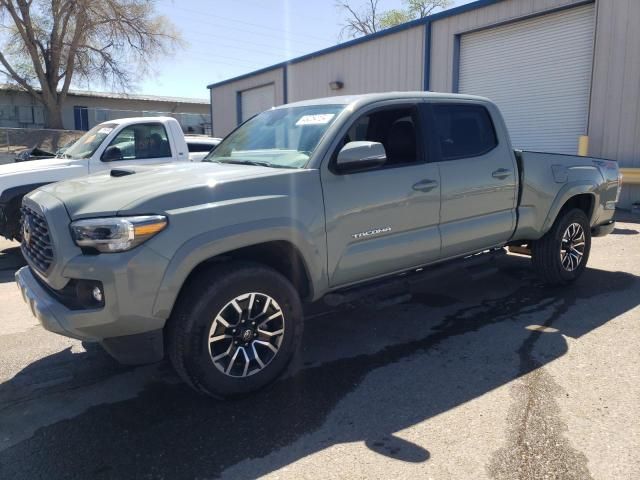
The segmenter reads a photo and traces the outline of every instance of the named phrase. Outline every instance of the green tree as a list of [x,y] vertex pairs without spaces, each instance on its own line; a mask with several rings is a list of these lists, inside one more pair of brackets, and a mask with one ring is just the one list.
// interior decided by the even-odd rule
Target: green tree
[[416,19],[426,17],[438,9],[448,8],[451,4],[451,0],[403,0],[403,8],[381,11],[379,7],[379,0],[371,0],[360,6],[356,6],[349,0],[341,0],[336,3],[336,7],[345,13],[345,22],[340,35],[354,38],[372,33]]
[[153,0],[0,0],[0,72],[45,107],[47,126],[51,128],[62,128],[61,108],[72,83],[91,82],[124,91],[132,87],[140,76],[149,72],[153,62],[161,56],[170,54],[181,41],[172,24],[166,19],[156,13]]

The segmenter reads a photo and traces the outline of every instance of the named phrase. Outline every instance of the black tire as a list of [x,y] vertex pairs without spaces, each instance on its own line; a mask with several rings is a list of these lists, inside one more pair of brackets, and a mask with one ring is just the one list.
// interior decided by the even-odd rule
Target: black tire
[[[560,285],[574,281],[583,273],[588,261],[591,244],[591,231],[588,219],[584,211],[577,209],[571,209],[560,214],[549,231],[540,239],[533,242],[531,247],[533,267],[541,279],[546,283],[552,285]],[[561,254],[568,242],[563,243],[563,238],[569,227],[577,223],[582,229],[584,236],[584,246],[581,259],[577,265],[570,269],[564,265]]]
[[[286,367],[299,343],[303,328],[303,316],[300,298],[294,287],[283,275],[268,267],[253,263],[228,262],[200,272],[190,279],[179,299],[166,328],[168,354],[174,369],[184,381],[198,391],[217,398],[229,398],[242,396],[262,388],[276,379]],[[227,323],[239,322],[247,315],[238,313],[239,318],[233,319],[233,310],[226,310],[234,299],[255,292],[264,296],[261,306],[256,299],[252,311],[260,311],[263,305],[269,303],[272,309],[278,307],[282,314],[277,320],[284,332],[278,336],[279,344],[277,352],[267,361],[269,354],[262,345],[243,344],[242,334],[248,330],[233,331],[231,343],[240,340],[240,347],[229,345],[229,351],[242,349],[243,361],[259,349],[265,364],[260,370],[254,356],[247,363],[255,373],[244,376],[232,376],[221,370],[223,361],[231,362],[231,354],[215,364],[213,348],[227,348],[225,343],[212,347],[209,338],[211,329],[217,316],[231,316]],[[225,334],[231,330],[218,323],[215,329],[222,328]],[[255,330],[256,342],[264,335]],[[237,373],[238,365],[234,364],[230,374]],[[271,310],[259,320],[273,315]]]
[[6,205],[4,223],[4,236],[10,240],[21,241],[21,212],[22,196],[14,198]]

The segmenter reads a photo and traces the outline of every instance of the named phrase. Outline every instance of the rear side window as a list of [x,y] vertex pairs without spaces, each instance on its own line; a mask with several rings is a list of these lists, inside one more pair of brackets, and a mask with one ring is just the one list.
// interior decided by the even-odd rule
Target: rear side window
[[487,153],[496,147],[498,143],[493,124],[489,113],[483,106],[475,105],[440,104],[433,107],[437,135],[436,140],[439,144],[442,160],[451,160],[479,156]]
[[187,143],[188,149],[189,152],[196,153],[209,152],[215,148],[215,146],[213,145],[202,143]]

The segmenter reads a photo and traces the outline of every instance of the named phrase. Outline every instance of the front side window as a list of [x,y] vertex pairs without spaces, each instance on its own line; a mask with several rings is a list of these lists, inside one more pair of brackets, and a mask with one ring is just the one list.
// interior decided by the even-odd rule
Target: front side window
[[351,126],[341,145],[354,141],[369,141],[382,143],[385,148],[387,159],[384,166],[391,166],[417,163],[421,161],[420,150],[418,146],[418,122],[417,111],[415,107],[402,107],[385,109],[361,116]]
[[102,157],[103,161],[131,160],[161,158],[171,157],[171,151],[166,131],[163,125],[154,123],[155,124],[142,124],[129,126],[122,129],[111,142],[105,151]]
[[494,127],[489,113],[484,106],[475,105],[439,104],[433,107],[436,135],[436,140],[439,144],[442,160],[451,160],[479,156],[487,153],[498,145]]
[[297,107],[279,108],[266,111],[252,118],[224,139],[204,160],[211,162],[258,165],[283,168],[301,168],[305,166],[325,133],[343,109],[344,105],[315,105]]

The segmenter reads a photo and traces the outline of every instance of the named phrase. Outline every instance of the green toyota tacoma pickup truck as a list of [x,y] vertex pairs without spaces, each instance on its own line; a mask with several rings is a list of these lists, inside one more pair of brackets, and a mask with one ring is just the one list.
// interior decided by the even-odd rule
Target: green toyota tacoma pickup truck
[[563,284],[577,279],[586,267],[593,236],[608,234],[614,227],[613,217],[620,186],[618,167],[614,161],[575,156],[515,151],[498,108],[487,99],[461,95],[409,92],[327,98],[285,105],[257,115],[232,132],[203,163],[116,167],[106,172],[45,186],[23,198],[22,251],[29,265],[16,272],[16,279],[26,301],[46,329],[73,338],[100,342],[109,353],[126,364],[159,361],[166,353],[180,376],[195,389],[216,397],[238,396],[265,386],[282,372],[300,340],[303,323],[302,304],[436,264],[510,246],[531,255],[533,267],[548,284]]

